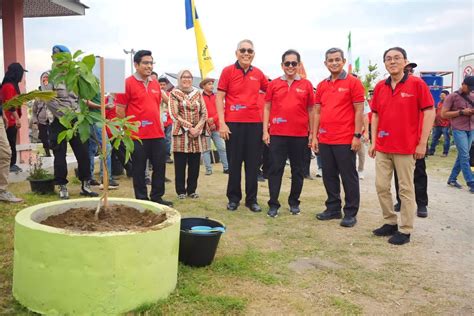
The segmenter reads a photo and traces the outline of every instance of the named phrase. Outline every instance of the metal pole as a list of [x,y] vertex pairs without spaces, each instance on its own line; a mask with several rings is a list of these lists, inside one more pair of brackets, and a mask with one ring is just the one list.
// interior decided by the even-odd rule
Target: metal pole
[[130,54],[130,60],[131,66],[130,64],[131,70],[131,74],[135,73],[134,72],[133,58],[135,53],[137,52],[132,48],[133,49],[129,50],[123,49],[123,50],[125,54]]

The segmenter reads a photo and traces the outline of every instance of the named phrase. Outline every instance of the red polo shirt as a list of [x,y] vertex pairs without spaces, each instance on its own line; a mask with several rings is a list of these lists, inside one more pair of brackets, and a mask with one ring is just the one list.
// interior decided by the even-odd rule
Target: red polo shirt
[[208,115],[208,118],[213,118],[215,124],[217,129],[219,129],[218,116],[216,108],[216,103],[215,99],[216,97],[214,93],[212,93],[209,95],[204,92],[203,91],[202,95],[205,102]]
[[[0,101],[4,102],[8,101],[18,95],[18,94],[13,84],[8,82],[1,86],[1,96],[2,100]],[[7,126],[5,127],[12,127],[16,125],[16,121],[13,115],[13,114],[15,110],[11,109],[13,110],[8,110],[4,111],[5,118],[7,119]],[[19,116],[21,117],[21,108],[19,108],[16,110]]]
[[225,101],[225,122],[262,122],[258,102],[259,90],[266,91],[268,82],[261,70],[251,65],[245,74],[238,62],[224,68],[219,79],[218,90],[226,92]]
[[135,116],[130,120],[140,122],[138,134],[134,135],[141,139],[164,138],[164,133],[161,124],[160,110],[161,96],[161,90],[157,81],[149,79],[147,87],[145,86],[145,82],[138,79],[133,75],[126,79],[125,88],[125,93],[117,94],[116,97],[116,104],[125,108],[126,112],[126,116]]
[[330,77],[320,82],[317,87],[315,98],[315,104],[321,104],[318,138],[319,142],[325,144],[351,144],[354,136],[355,128],[355,116],[354,103],[363,103],[365,94],[363,85],[359,80],[343,71],[333,83]]
[[267,91],[265,101],[271,102],[270,119],[270,127],[269,131],[270,135],[303,137],[307,137],[309,130],[309,118],[308,107],[314,106],[314,98],[313,87],[309,80],[299,78],[295,79],[289,87],[286,77],[281,77],[270,82]]
[[391,84],[391,77],[385,80],[380,81],[375,87],[372,102],[372,111],[378,114],[378,125],[375,149],[381,152],[399,154],[414,154],[421,135],[422,125],[422,111],[429,108],[433,107],[434,101],[428,87],[424,81],[418,77],[405,75],[392,91]]

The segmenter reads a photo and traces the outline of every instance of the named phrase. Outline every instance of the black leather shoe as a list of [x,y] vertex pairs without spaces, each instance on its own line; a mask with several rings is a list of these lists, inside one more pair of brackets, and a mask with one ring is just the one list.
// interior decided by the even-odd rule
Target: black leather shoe
[[229,202],[227,205],[227,210],[232,211],[238,210],[236,209],[239,207],[239,203],[233,202]]
[[357,222],[356,217],[349,216],[345,216],[340,223],[340,226],[347,227],[353,227]]
[[262,210],[260,206],[256,203],[251,203],[253,204],[246,204],[246,207],[250,209],[253,212],[261,212]]
[[155,201],[154,202],[167,206],[173,206],[173,202],[165,200],[161,198]]
[[387,241],[391,244],[398,245],[402,245],[410,242],[410,234],[405,234],[398,231]]
[[384,224],[384,225],[377,229],[373,230],[373,234],[377,236],[389,236],[394,235],[397,231],[398,233],[398,226],[397,224],[393,225],[388,224]]
[[340,219],[342,218],[342,214],[339,212],[331,212],[326,210],[326,211],[317,214],[316,217],[319,220],[327,220],[336,219]]
[[394,211],[396,212],[400,212],[401,206],[401,204],[397,202],[398,203],[394,205]]
[[428,215],[428,211],[426,206],[419,206],[417,209],[417,216],[421,218],[426,218]]

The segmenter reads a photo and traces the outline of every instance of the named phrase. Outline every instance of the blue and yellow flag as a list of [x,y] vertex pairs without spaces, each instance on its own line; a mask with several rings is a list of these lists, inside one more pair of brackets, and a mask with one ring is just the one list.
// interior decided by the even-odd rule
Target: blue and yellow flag
[[194,0],[185,0],[186,24],[186,30],[194,27],[196,40],[197,49],[199,66],[202,78],[206,78],[208,73],[214,69],[213,63],[209,51],[207,43],[202,30],[194,4]]

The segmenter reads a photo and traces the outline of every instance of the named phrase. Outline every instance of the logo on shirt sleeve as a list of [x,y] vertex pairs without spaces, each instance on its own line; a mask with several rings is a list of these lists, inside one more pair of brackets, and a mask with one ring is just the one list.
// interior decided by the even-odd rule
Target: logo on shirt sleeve
[[141,122],[141,126],[144,127],[148,126],[149,125],[153,125],[153,122],[146,120],[142,120]]
[[272,124],[279,124],[286,123],[287,121],[287,119],[279,117],[276,117],[272,119]]

